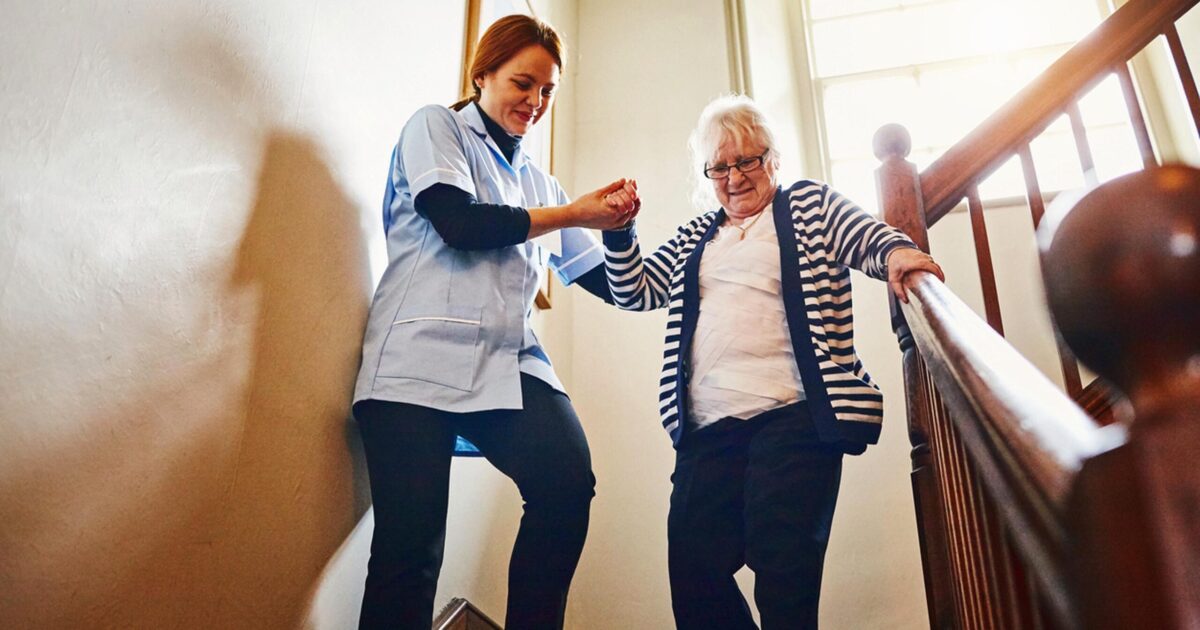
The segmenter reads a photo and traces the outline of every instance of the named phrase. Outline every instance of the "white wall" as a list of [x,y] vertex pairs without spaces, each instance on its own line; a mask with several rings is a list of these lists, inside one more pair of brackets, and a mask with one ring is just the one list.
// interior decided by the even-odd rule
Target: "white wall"
[[356,430],[346,416],[372,278],[368,265],[380,252],[378,208],[388,156],[402,120],[420,104],[454,98],[460,61],[461,3],[193,0],[185,2],[48,0],[5,4],[0,38],[0,505],[0,627],[347,627],[356,618],[361,573],[334,590],[322,586],[325,575],[339,576],[335,555],[368,507]]
[[[575,309],[572,396],[588,435],[598,484],[588,541],[573,588],[569,610],[573,628],[673,628],[667,580],[665,525],[673,451],[658,422],[655,406],[664,315],[621,313],[585,294],[572,295]],[[619,176],[638,177],[644,204],[638,228],[647,243],[661,243],[688,216],[686,138],[699,108],[713,95],[728,88],[722,2],[675,0],[650,3],[586,0],[579,7],[580,70],[577,88],[575,176],[570,189],[583,193]]]

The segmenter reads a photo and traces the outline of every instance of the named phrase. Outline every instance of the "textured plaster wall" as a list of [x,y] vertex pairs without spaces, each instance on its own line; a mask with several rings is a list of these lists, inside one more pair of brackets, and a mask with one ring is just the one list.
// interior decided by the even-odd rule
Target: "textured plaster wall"
[[0,628],[159,627],[233,628],[346,627],[355,620],[363,556],[342,568],[344,597],[328,596],[327,569],[368,508],[365,471],[347,409],[372,282],[371,264],[380,264],[378,206],[387,158],[404,116],[426,101],[450,101],[457,89],[462,17],[461,3],[195,0],[184,2],[5,2],[0,40],[0,583]]

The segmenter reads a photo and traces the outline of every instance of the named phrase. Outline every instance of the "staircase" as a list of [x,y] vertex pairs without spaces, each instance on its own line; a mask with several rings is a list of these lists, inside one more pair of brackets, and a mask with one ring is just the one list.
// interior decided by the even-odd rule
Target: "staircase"
[[[1159,164],[1129,68],[1131,58],[1157,38],[1165,38],[1196,128],[1200,131],[1200,98],[1175,24],[1197,0],[1130,0],[977,128],[921,172],[907,158],[912,144],[906,129],[887,125],[875,135],[878,189],[885,218],[929,252],[928,229],[965,202],[975,246],[985,309],[982,318],[930,273],[916,273],[905,279],[910,303],[892,302],[892,317],[902,353],[913,464],[912,479],[931,627],[940,628],[1200,628],[1200,170]],[[1006,342],[979,184],[1013,156],[1021,162],[1031,220],[1043,239],[1042,269],[1052,316],[1057,325],[1062,388],[1054,384]],[[1095,168],[1077,102],[1103,79],[1115,74],[1120,83],[1145,170],[1098,186],[1079,201],[1056,228],[1045,221],[1047,203],[1038,182],[1030,143],[1061,115],[1070,119],[1082,173],[1094,183]],[[1102,378],[1083,386],[1076,356]],[[1117,422],[1121,408],[1132,408],[1132,418]]]
[[502,630],[501,626],[490,618],[467,600],[460,598],[453,598],[442,610],[435,619],[432,625],[432,630]]

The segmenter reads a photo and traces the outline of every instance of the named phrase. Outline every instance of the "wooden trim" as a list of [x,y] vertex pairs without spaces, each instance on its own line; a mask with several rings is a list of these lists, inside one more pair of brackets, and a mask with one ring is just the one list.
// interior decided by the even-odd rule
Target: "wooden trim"
[[[1027,199],[1030,210],[1034,232],[1038,230],[1045,212],[1044,197],[1038,179],[1036,168],[1029,145],[1022,145],[1018,152],[1026,185]],[[1056,328],[1054,334],[1059,357],[1065,390],[1070,397],[1077,398],[1082,389],[1078,365],[1074,356]],[[1075,117],[1070,115],[1071,111],[1078,112],[1074,102],[1068,112],[1074,126]],[[1079,134],[1075,134],[1078,149]],[[1080,148],[1081,164],[1083,154]]]
[[753,98],[752,80],[749,62],[749,54],[747,40],[745,10],[743,0],[724,0],[728,58],[729,67],[730,88],[733,92],[744,94]]
[[1109,69],[1128,60],[1196,4],[1196,0],[1131,0],[1063,56],[963,139],[952,147],[921,174],[921,185],[931,226],[959,202],[969,185],[1007,160],[1019,146],[1031,140],[1047,126],[1073,101],[1103,79]]
[[1076,147],[1081,169],[1085,182],[1085,186],[1094,186],[1098,184],[1098,177],[1095,166],[1093,155],[1079,108],[1077,102],[1072,101],[1066,109]]
[[479,30],[480,20],[481,0],[465,0],[464,27],[464,39],[460,88],[460,98],[467,98],[473,94],[472,79],[470,75],[470,69],[474,54],[480,34]]
[[1085,460],[1124,441],[1124,436],[1105,432],[1069,398],[992,329],[978,315],[931,274],[915,271],[903,279],[911,300],[901,308],[915,340],[938,383],[958,383],[963,400],[946,399],[953,418],[974,419],[1011,452],[1004,459],[967,441],[974,461],[991,460],[1010,469],[1006,473],[1027,479],[1034,489],[1030,496],[1041,497],[1052,511],[1057,512],[1071,484],[1072,477]]
[[468,601],[462,598],[453,598],[441,611],[432,624],[432,630],[504,630],[501,626]]
[[1129,117],[1142,158],[1144,167],[1149,168],[1157,165],[1157,158],[1138,91],[1133,80],[1128,64],[1120,64],[1116,71],[1128,112]]
[[1173,23],[1164,32],[1174,63],[1196,130],[1200,134],[1200,92],[1197,88],[1185,51],[1176,27]]
[[552,308],[551,294],[552,292],[553,281],[549,276],[552,274],[547,273],[543,286],[539,288],[535,296],[535,306],[541,310],[547,310]]
[[1002,337],[1004,333],[994,268],[982,205],[977,189],[973,184],[968,190],[968,208],[984,304],[987,323]]
[[1100,424],[1104,425],[1111,424],[1117,421],[1121,406],[1129,404],[1123,395],[1104,379],[1096,378],[1076,396],[1076,401],[1080,407]]
[[1065,584],[1064,563],[1070,551],[1065,523],[1067,502],[1083,464],[1126,443],[1127,435],[1121,425],[1101,427],[930,273],[914,271],[903,279],[910,301],[901,305],[905,321],[938,389],[952,433],[957,434],[980,481],[1001,514],[1028,569],[1055,620],[1078,619],[1080,611],[1060,585]]
[[807,2],[784,2],[785,11],[792,35],[790,40],[792,78],[800,96],[797,103],[797,132],[802,162],[800,170],[807,173],[820,173],[821,180],[831,181],[831,163],[828,157],[828,142],[824,123],[823,82],[816,79],[809,28],[810,18]]

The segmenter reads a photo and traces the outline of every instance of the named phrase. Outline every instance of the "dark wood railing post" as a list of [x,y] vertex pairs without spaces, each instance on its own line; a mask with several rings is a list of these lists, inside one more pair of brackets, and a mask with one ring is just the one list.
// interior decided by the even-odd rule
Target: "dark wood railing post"
[[[912,463],[911,477],[926,590],[930,628],[951,629],[959,627],[945,519],[945,503],[930,446],[930,420],[933,414],[934,396],[912,336],[894,296],[889,296],[893,326],[900,344],[906,388],[907,410]],[[917,168],[906,159],[911,149],[911,138],[903,126],[892,124],[879,129],[874,138],[874,154],[883,163],[876,172],[879,205],[885,221],[903,231],[924,251],[930,251]]]
[[1103,185],[1082,198],[1058,225],[1045,252],[1043,266],[1049,305],[1062,334],[1081,361],[1127,394],[1136,413],[1123,446],[1088,460],[1079,472],[1065,512],[1070,576],[1087,628],[1200,628],[1200,464],[1200,266],[1200,169],[1174,165],[1134,173]]

